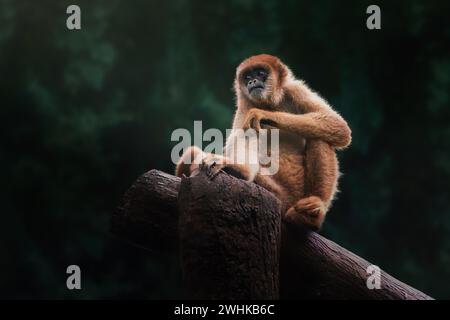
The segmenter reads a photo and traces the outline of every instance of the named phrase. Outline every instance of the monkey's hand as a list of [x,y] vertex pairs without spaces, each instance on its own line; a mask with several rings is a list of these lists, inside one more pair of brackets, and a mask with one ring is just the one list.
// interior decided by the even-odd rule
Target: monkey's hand
[[268,113],[267,111],[261,109],[255,108],[251,108],[247,113],[244,123],[243,129],[245,130],[249,129],[253,129],[257,131],[261,130],[261,123],[263,123],[268,120],[269,120]]

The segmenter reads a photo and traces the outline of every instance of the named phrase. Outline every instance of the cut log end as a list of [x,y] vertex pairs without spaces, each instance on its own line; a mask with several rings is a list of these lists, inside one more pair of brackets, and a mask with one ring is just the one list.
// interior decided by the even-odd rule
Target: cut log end
[[178,200],[180,214],[179,219],[180,252],[183,275],[191,298],[236,299],[278,299],[278,287],[279,255],[281,220],[279,212],[279,203],[271,193],[252,183],[242,181],[226,174],[210,175],[205,168],[194,176],[182,180]]

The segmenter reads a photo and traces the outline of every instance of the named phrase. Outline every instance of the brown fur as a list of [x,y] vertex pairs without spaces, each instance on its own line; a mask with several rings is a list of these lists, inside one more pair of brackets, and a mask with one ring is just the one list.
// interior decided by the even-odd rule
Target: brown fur
[[[258,130],[268,122],[273,127],[280,129],[279,171],[273,176],[264,176],[256,173],[252,175],[252,170],[244,165],[232,165],[227,164],[227,153],[224,157],[202,154],[205,159],[216,159],[220,164],[219,169],[234,166],[232,170],[238,170],[246,180],[252,180],[276,194],[281,200],[286,210],[285,218],[303,224],[312,229],[319,229],[330,206],[337,189],[337,183],[339,175],[338,163],[335,150],[347,147],[351,141],[351,131],[344,119],[329,106],[327,102],[314,92],[302,81],[296,80],[289,69],[276,57],[264,54],[251,57],[245,60],[238,66],[234,85],[237,101],[237,107],[232,128],[253,129]],[[263,66],[269,73],[262,96],[255,99],[246,91],[245,82],[242,78],[242,74],[249,69]],[[183,164],[183,159],[192,153],[201,154],[201,150],[197,149],[187,151],[177,167],[177,175],[190,173],[194,167]]]

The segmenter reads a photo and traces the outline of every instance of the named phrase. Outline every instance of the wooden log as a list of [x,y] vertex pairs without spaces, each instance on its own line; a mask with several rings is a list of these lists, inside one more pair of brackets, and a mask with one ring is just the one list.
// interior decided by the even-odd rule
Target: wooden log
[[194,176],[182,179],[178,202],[180,211],[179,222],[181,269],[190,298],[211,299],[277,299],[279,295],[279,251],[281,239],[281,222],[279,201],[269,192],[253,183],[245,182],[225,174],[214,175],[206,169]]
[[[215,278],[223,283],[235,277],[244,277],[238,281],[246,286],[245,290],[236,294],[235,298],[267,296],[278,290],[276,281],[278,274],[266,265],[266,257],[260,258],[262,252],[266,250],[272,266],[276,265],[273,244],[278,241],[277,223],[274,219],[274,212],[279,204],[275,196],[258,186],[220,172],[213,180],[204,172],[183,180],[183,190],[180,189],[181,179],[153,169],[140,177],[125,194],[121,203],[113,215],[111,226],[112,233],[130,242],[154,252],[181,252],[181,262],[188,273],[187,286],[193,297],[218,298],[229,298],[236,285],[234,283],[216,290],[210,287]],[[432,298],[381,271],[381,289],[369,289],[366,284],[368,276],[366,270],[370,263],[329,240],[314,232],[305,231],[301,226],[288,224],[282,220],[281,226],[280,273],[280,299],[308,298],[319,299],[390,299],[423,300]],[[248,287],[249,275],[242,275],[238,261],[242,261],[244,269],[264,270],[261,279],[266,283]],[[228,263],[236,273],[230,273],[219,265],[218,261]],[[195,285],[194,280],[200,282],[201,293],[197,295],[193,292]],[[255,256],[241,257],[240,252],[255,251]],[[205,243],[193,238],[212,239],[213,244]],[[207,255],[188,258],[197,251]],[[178,203],[180,207],[180,228],[178,224]],[[237,235],[239,242],[232,238],[233,233]],[[256,219],[255,226],[250,223]],[[247,229],[248,237],[244,237]],[[262,228],[258,234],[257,228]],[[278,297],[273,293],[272,298]]]
[[151,170],[138,178],[130,188],[126,192],[117,208],[112,216],[110,229],[112,233],[133,244],[142,247],[155,253],[164,253],[170,251],[178,251],[178,217],[177,204],[178,192],[180,185],[180,178],[167,174],[157,170]]
[[370,275],[367,268],[373,264],[360,257],[331,241],[314,232],[304,231],[301,227],[284,224],[282,233],[281,272],[281,295],[286,298],[293,299],[336,299],[369,300],[428,300],[432,298],[402,282],[380,269],[380,289],[369,289],[367,282]]

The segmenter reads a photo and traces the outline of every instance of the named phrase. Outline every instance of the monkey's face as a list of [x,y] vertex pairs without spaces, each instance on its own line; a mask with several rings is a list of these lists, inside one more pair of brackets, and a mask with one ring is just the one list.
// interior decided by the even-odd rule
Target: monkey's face
[[241,87],[245,94],[252,100],[256,101],[263,100],[267,98],[269,93],[268,89],[270,88],[269,81],[269,72],[266,68],[262,67],[256,67],[243,71],[241,77]]
[[236,94],[240,101],[245,101],[252,106],[256,105],[261,108],[275,109],[282,100],[284,93],[284,85],[290,78],[290,71],[277,57],[265,54],[261,54],[246,59],[239,65],[236,71],[236,76],[234,86]]

